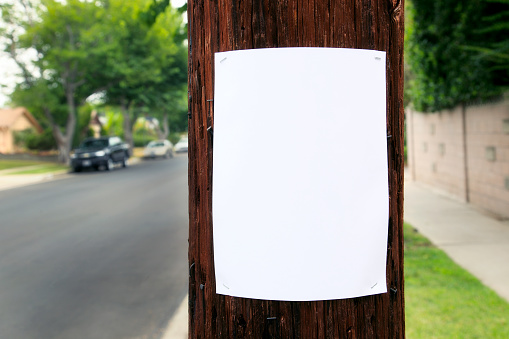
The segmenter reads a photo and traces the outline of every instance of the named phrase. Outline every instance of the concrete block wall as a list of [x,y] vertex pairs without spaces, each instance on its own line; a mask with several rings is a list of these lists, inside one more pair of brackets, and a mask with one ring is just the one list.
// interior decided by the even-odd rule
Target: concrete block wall
[[509,100],[499,103],[486,105],[467,107],[466,111],[467,131],[468,168],[469,172],[470,202],[502,216],[509,218],[509,189],[506,182],[509,178],[509,131],[504,131],[504,121],[509,121]]
[[407,143],[409,163],[413,179],[433,186],[457,197],[462,200],[466,200],[465,194],[466,188],[464,165],[465,164],[462,128],[461,114],[461,109],[432,114],[424,114],[407,110]]
[[459,107],[453,110],[423,114],[410,109],[406,110],[408,162],[412,179],[434,187],[496,214],[505,218],[509,218],[509,100],[501,102],[477,106]]

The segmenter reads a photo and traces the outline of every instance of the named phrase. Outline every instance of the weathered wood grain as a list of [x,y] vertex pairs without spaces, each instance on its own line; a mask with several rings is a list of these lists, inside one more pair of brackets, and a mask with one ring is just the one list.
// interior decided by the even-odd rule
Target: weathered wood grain
[[[394,0],[203,0],[188,0],[189,39],[189,309],[189,338],[404,338],[403,251],[403,8],[403,2]],[[216,295],[215,290],[212,232],[212,139],[206,128],[213,127],[214,52],[254,48],[299,47],[303,46],[357,48],[387,51],[387,131],[392,137],[388,138],[390,209],[387,273],[388,294],[341,300],[306,302],[281,302],[256,300]]]

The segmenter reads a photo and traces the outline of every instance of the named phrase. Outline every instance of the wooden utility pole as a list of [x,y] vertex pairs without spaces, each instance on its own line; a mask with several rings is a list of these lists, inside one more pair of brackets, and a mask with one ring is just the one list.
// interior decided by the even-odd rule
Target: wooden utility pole
[[[403,0],[188,0],[189,46],[189,218],[189,338],[404,338],[403,249],[403,60]],[[212,137],[207,128],[213,127],[214,71],[214,53],[234,50],[279,47],[333,47],[382,50],[387,52],[387,116],[390,210],[387,256],[387,283],[388,293],[351,299],[307,302],[266,301],[217,295],[215,291],[212,215]],[[344,127],[338,126],[339,134]],[[366,101],[370,94],[366,92]]]

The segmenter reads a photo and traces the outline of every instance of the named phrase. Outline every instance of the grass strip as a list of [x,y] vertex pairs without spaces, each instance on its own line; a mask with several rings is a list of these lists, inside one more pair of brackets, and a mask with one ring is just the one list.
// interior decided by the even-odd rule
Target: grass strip
[[136,147],[133,149],[133,153],[132,155],[133,157],[137,157],[142,158],[144,155],[144,147]]
[[476,278],[455,263],[441,250],[437,248],[411,226],[405,223],[404,235],[405,247],[405,293],[406,337],[410,339],[418,338],[509,338],[509,304],[490,289],[485,286]]
[[42,162],[33,161],[25,160],[0,160],[0,170],[4,170],[9,169],[36,165],[43,164]]
[[10,172],[9,175],[14,175],[35,174],[39,174],[50,173],[69,169],[69,167],[61,164],[48,163],[46,164],[42,164],[38,167],[29,169],[16,171],[14,172]]

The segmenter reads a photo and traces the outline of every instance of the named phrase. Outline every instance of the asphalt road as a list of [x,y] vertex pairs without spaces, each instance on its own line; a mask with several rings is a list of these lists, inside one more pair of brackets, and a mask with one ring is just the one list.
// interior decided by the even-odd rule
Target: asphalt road
[[187,293],[187,248],[188,242],[187,185],[187,155],[180,155],[172,159],[145,161],[126,169],[118,168],[111,172],[87,172],[68,175],[63,179],[0,192],[0,339],[123,338],[159,338],[169,319]]

